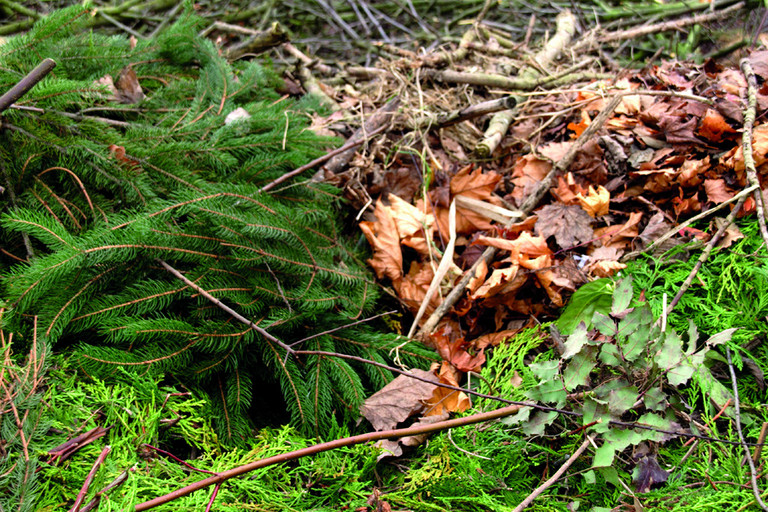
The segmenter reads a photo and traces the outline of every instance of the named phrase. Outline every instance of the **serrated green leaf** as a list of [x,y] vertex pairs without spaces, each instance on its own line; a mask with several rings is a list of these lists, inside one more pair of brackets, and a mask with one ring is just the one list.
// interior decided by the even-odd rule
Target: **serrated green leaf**
[[[697,368],[696,377],[697,381],[706,395],[718,409],[722,409],[729,399],[733,402],[733,396],[732,391],[727,388],[716,379],[715,379],[710,370],[703,364]],[[726,414],[733,415],[733,406],[731,405],[726,410]],[[742,413],[742,421],[744,419]]]
[[502,418],[500,421],[503,425],[512,426],[520,424],[529,420],[531,414],[535,409],[532,407],[522,407],[516,414]]
[[610,317],[604,314],[597,312],[595,312],[592,318],[591,322],[594,327],[602,334],[606,336],[612,337],[616,335],[617,329],[615,321]]
[[698,330],[696,326],[693,321],[689,319],[688,340],[688,347],[686,353],[690,355],[696,351],[699,335]]
[[568,305],[562,313],[560,317],[556,322],[557,327],[563,335],[568,335],[572,333],[580,322],[589,322],[595,312],[607,313],[611,310],[613,289],[614,285],[610,279],[605,278],[593,281],[582,286],[573,294]]
[[[636,420],[638,424],[649,426],[668,431],[672,429],[672,425],[671,421],[655,413],[646,413]],[[643,429],[639,430],[646,440],[657,441],[661,441],[668,435],[662,432]]]
[[[584,472],[582,476],[583,476],[585,482],[590,485],[594,485],[596,481],[596,475],[594,471],[595,470],[589,470],[585,472]],[[610,509],[606,509],[609,511],[610,512]]]
[[606,443],[610,443],[616,450],[617,452],[621,452],[629,446],[633,446],[646,439],[641,432],[634,429],[626,429],[612,428],[602,436]]
[[604,343],[601,347],[600,353],[598,357],[601,362],[606,365],[611,366],[620,366],[623,364],[623,360],[621,359],[621,355],[616,345],[612,343]]
[[639,358],[645,352],[650,340],[651,326],[653,323],[653,316],[647,304],[640,307],[636,308],[620,321],[618,327],[617,339],[624,358],[628,361],[633,362]]
[[532,400],[550,404],[555,404],[556,407],[560,407],[564,405],[567,397],[567,393],[563,386],[563,384],[558,377],[558,379],[542,382],[526,392],[526,397]]
[[582,422],[584,426],[596,423],[590,426],[590,432],[601,433],[606,432],[610,427],[610,415],[607,406],[607,402],[598,399],[588,394],[584,401]]
[[586,325],[581,321],[572,334],[568,336],[568,339],[564,342],[565,349],[562,355],[562,359],[569,359],[579,352],[588,341]]
[[[618,488],[622,488],[621,483],[619,480],[619,476],[618,472],[615,467],[603,467],[596,470],[603,478],[607,482],[613,485]],[[594,507],[591,512],[604,512],[597,509],[603,509],[603,507]],[[609,512],[614,509],[605,509],[605,512]]]
[[703,364],[705,353],[701,351],[692,355],[683,355],[683,358],[678,366],[668,370],[666,374],[670,385],[677,386],[687,383],[698,367]]
[[618,315],[624,312],[629,306],[633,297],[632,276],[627,276],[618,283],[614,292],[611,310],[611,315]]
[[612,465],[615,455],[616,451],[611,444],[606,442],[596,450],[592,466],[593,468],[602,467],[607,467]]
[[662,370],[668,370],[679,365],[683,359],[682,340],[674,331],[668,329],[663,335],[663,342],[661,348],[655,356],[655,362]]
[[648,390],[643,397],[643,402],[646,409],[653,411],[658,411],[666,409],[667,396],[659,387],[655,387]]
[[545,361],[530,363],[529,367],[536,377],[541,381],[548,381],[554,379],[558,372],[559,368],[559,361],[555,360],[551,360]]
[[528,422],[524,423],[521,430],[527,435],[540,435],[544,433],[545,428],[553,422],[557,417],[558,413],[554,411],[536,411]]
[[563,373],[563,378],[566,390],[571,391],[580,386],[586,386],[589,382],[589,375],[597,363],[596,357],[598,348],[593,346],[585,346],[573,358],[568,364]]
[[622,387],[611,391],[608,397],[608,404],[609,410],[614,416],[618,417],[633,406],[638,400],[638,388],[633,385],[626,385]]

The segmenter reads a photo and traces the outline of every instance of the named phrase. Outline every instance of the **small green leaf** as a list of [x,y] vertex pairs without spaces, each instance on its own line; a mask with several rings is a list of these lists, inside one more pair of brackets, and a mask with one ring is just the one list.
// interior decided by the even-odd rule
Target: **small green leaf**
[[614,447],[617,452],[621,452],[630,445],[635,445],[643,441],[645,438],[641,433],[633,429],[626,429],[612,428],[603,435],[603,439]]
[[[590,485],[594,485],[596,481],[596,476],[594,470],[590,470],[583,473],[583,477],[585,482]],[[610,512],[611,509],[605,509],[609,512]]]
[[601,347],[599,358],[602,363],[609,366],[621,366],[623,362],[617,346],[611,343],[604,343]]
[[562,313],[556,324],[561,333],[565,335],[571,334],[580,322],[589,322],[595,312],[607,313],[611,310],[612,296],[614,285],[610,279],[605,278],[593,281],[582,286],[573,294],[568,305]]
[[572,357],[580,351],[584,345],[588,342],[586,325],[581,321],[574,331],[564,343],[565,349],[562,355],[562,359],[568,359]]
[[608,413],[607,402],[598,399],[589,395],[584,399],[582,425],[588,425],[594,422],[598,422],[590,427],[590,431],[597,433],[606,432],[610,427],[610,414]]
[[668,370],[666,374],[670,385],[677,386],[687,383],[697,368],[703,364],[705,353],[704,351],[700,351],[692,355],[684,355],[682,360],[679,365]]
[[522,407],[516,414],[502,418],[500,421],[503,425],[512,426],[528,421],[532,412],[534,411],[534,407]]
[[[672,425],[671,421],[655,413],[647,413],[638,418],[637,423],[640,424],[649,426],[668,431],[672,429]],[[662,432],[647,430],[644,429],[641,433],[646,440],[661,441],[669,434]]]
[[688,355],[693,354],[696,350],[698,340],[699,336],[698,330],[692,319],[689,319],[688,340],[688,348],[686,352]]
[[664,370],[668,370],[679,365],[683,358],[682,341],[680,337],[672,330],[668,329],[663,335],[663,342],[662,347],[655,356],[655,361],[658,366]]
[[603,335],[612,337],[616,335],[617,330],[615,322],[612,318],[608,316],[598,312],[593,315],[591,322],[598,331]]
[[554,379],[558,372],[559,368],[559,361],[555,360],[551,360],[545,361],[530,363],[529,367],[536,377],[541,381],[548,381]]
[[532,400],[550,404],[554,404],[558,407],[564,406],[568,394],[559,378],[553,380],[541,382],[536,386],[526,392],[526,397]]
[[611,315],[619,315],[625,311],[629,306],[633,298],[632,277],[629,276],[619,281],[613,294],[613,298],[611,310]]
[[606,442],[596,450],[592,466],[593,468],[600,467],[607,467],[612,465],[616,452],[613,446],[609,443]]
[[572,359],[563,372],[563,378],[566,390],[571,391],[580,386],[586,386],[589,382],[589,375],[597,363],[596,358],[598,347],[590,346],[586,346],[577,354]]

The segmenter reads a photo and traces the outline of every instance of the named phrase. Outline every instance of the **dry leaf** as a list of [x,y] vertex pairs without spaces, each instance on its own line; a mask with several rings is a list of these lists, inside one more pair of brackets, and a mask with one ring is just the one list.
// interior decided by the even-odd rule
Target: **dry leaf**
[[[403,453],[403,447],[415,447],[424,443],[430,434],[421,434],[417,435],[403,437],[396,440],[391,440],[387,439],[378,441],[374,446],[383,450],[381,454],[377,457],[378,461],[388,457],[400,457]],[[424,425],[437,423],[448,419],[449,415],[447,412],[443,414],[420,418],[412,426]]]
[[374,211],[376,222],[364,221],[360,223],[360,227],[374,251],[373,258],[367,260],[380,279],[386,277],[396,283],[403,275],[403,261],[396,221],[390,208],[386,207],[380,199],[376,203]]
[[596,191],[592,186],[589,186],[587,195],[583,196],[580,192],[576,196],[582,208],[593,218],[605,215],[609,212],[610,193],[602,186],[598,186]]
[[727,187],[724,179],[708,179],[704,181],[704,187],[709,200],[717,204],[722,203],[732,198],[735,194],[735,193]]
[[397,227],[397,231],[402,244],[412,248],[421,254],[427,256],[431,255],[429,250],[428,241],[432,239],[435,220],[433,215],[425,213],[409,203],[394,195],[390,194],[388,197],[393,216]]
[[131,65],[127,65],[120,73],[117,81],[115,85],[117,93],[116,97],[120,103],[129,104],[136,104],[143,100],[145,96],[139,82],[136,74]]
[[[379,431],[392,429],[410,417],[424,410],[424,402],[432,397],[434,391],[437,386],[429,382],[414,379],[404,375],[400,375],[383,388],[368,398],[360,408],[361,413],[373,426],[375,430]],[[431,371],[412,369],[410,373],[437,383],[439,378]]]
[[554,236],[557,244],[560,248],[569,249],[582,243],[588,242],[594,238],[594,233],[591,227],[592,218],[580,207],[575,205],[565,205],[557,203],[546,205],[537,211],[538,219],[536,226],[536,232],[545,238]]
[[[439,416],[444,415],[445,413],[466,411],[471,406],[471,402],[469,398],[465,393],[442,387],[436,387],[430,400],[426,403],[427,409],[424,417]],[[460,372],[450,363],[443,361],[438,375],[441,383],[459,387]],[[471,371],[478,371],[480,364]]]

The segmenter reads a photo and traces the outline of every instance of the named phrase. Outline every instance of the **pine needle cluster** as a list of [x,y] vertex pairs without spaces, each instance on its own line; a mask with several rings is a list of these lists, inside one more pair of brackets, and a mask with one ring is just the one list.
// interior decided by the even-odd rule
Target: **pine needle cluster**
[[[358,327],[304,339],[360,320],[373,311],[378,293],[366,269],[345,240],[334,208],[339,199],[332,188],[312,182],[293,183],[268,195],[259,191],[265,183],[317,156],[334,142],[307,129],[307,104],[278,96],[276,75],[254,62],[227,63],[213,43],[199,36],[200,20],[191,13],[153,39],[135,42],[86,30],[89,12],[77,5],[40,20],[30,32],[0,45],[0,89],[7,90],[45,57],[55,58],[58,67],[3,116],[0,147],[0,176],[7,193],[0,222],[5,264],[3,292],[12,309],[8,319],[15,331],[29,332],[32,315],[37,317],[38,330],[58,348],[73,348],[84,372],[105,376],[121,365],[141,374],[166,374],[211,398],[222,437],[234,443],[249,436],[253,398],[279,389],[292,422],[313,435],[322,435],[332,415],[353,412],[364,397],[364,383],[381,387],[390,377],[375,367],[354,366],[342,359],[317,356],[297,358],[234,319],[159,265],[161,259],[183,273],[188,279],[287,344],[298,343],[296,348],[345,353],[382,362],[396,339]],[[104,81],[129,68],[135,72],[146,97],[137,103],[121,103]],[[250,116],[227,124],[226,115],[241,108]],[[409,361],[415,365],[424,352],[415,348]]]

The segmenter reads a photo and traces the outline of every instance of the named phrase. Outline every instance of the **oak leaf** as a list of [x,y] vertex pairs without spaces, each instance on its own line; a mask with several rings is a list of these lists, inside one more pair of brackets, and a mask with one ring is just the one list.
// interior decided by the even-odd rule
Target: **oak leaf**
[[[437,387],[434,391],[432,396],[426,404],[427,408],[425,417],[438,416],[451,412],[462,412],[467,410],[471,406],[471,402],[468,396],[463,392],[458,391],[442,387]],[[460,372],[450,363],[443,361],[438,375],[441,383],[459,387]],[[472,371],[478,371],[481,363],[472,369]],[[483,363],[485,358],[483,355]]]
[[585,196],[580,193],[575,196],[577,198],[582,208],[593,218],[602,216],[607,214],[609,210],[610,194],[603,186],[599,185],[596,189],[590,185],[588,189],[587,195]]

